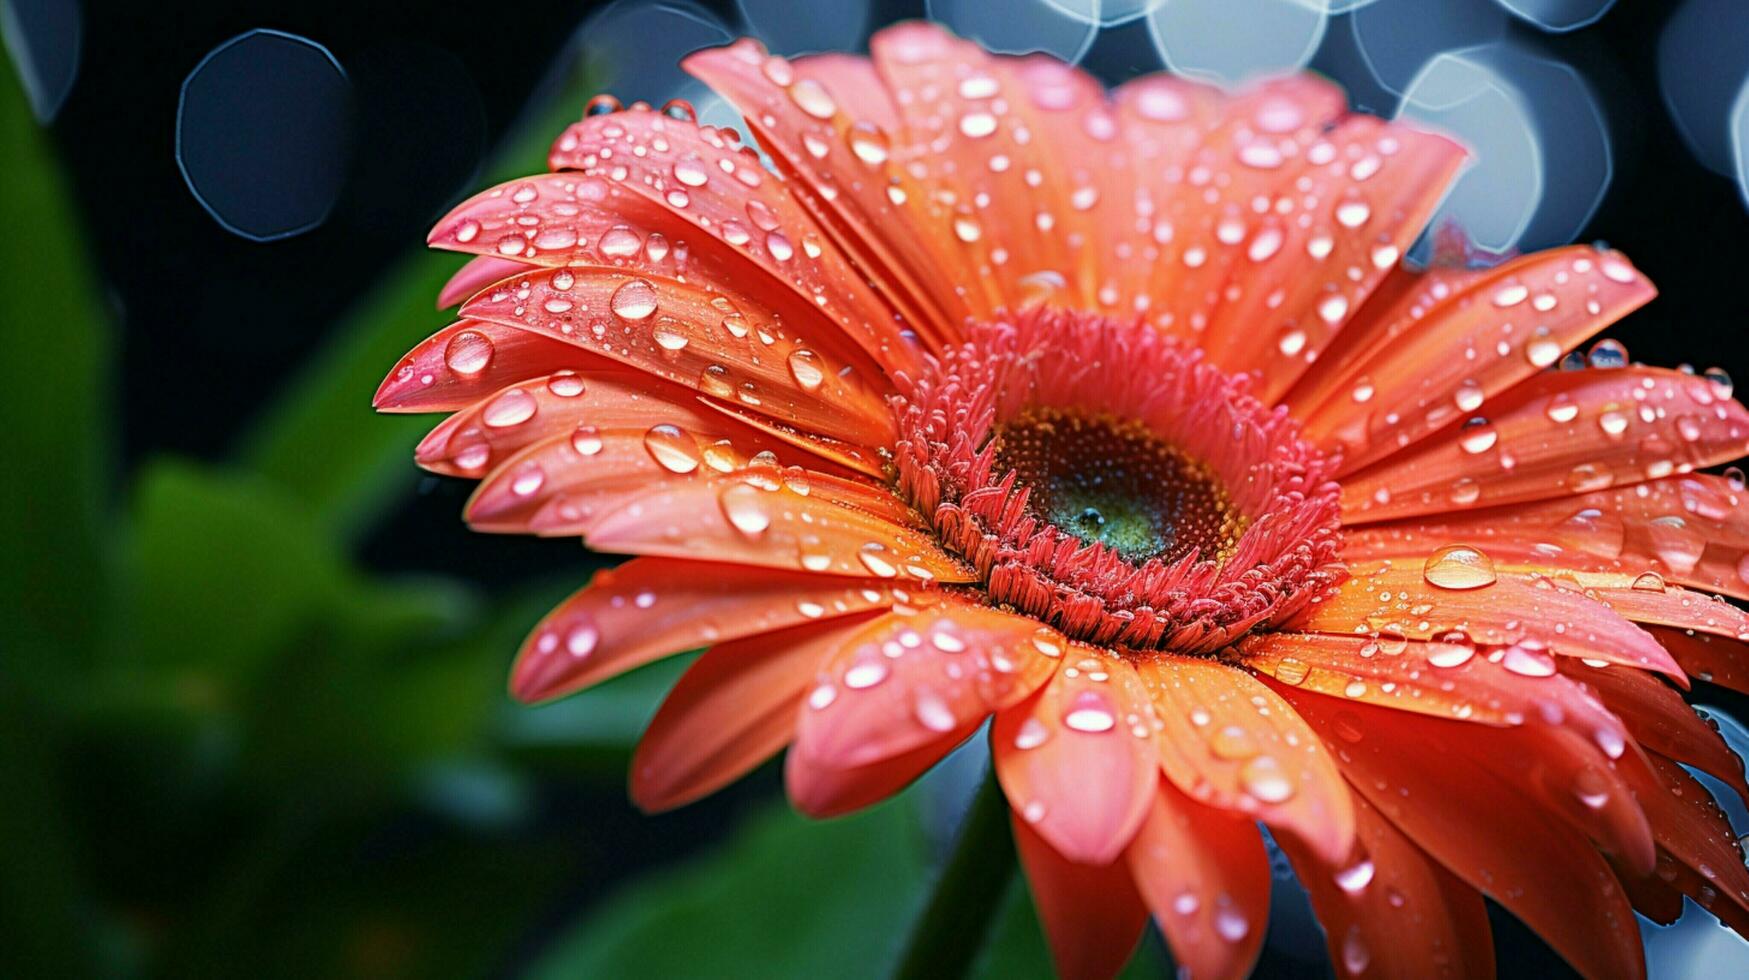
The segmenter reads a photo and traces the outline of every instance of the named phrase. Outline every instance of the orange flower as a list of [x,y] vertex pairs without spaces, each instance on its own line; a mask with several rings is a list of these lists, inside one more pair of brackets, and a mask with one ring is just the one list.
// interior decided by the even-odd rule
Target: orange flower
[[1749,923],[1749,875],[1723,818],[1685,764],[1748,792],[1741,762],[1676,693],[1690,674],[1749,689],[1749,618],[1713,594],[1749,597],[1749,520],[1740,479],[1698,473],[1744,452],[1749,418],[1720,378],[1618,363],[1609,346],[1572,370],[1562,356],[1654,294],[1620,254],[1579,246],[1521,257],[1489,270],[1399,265],[1464,155],[1448,140],[1346,111],[1342,93],[1315,77],[1284,78],[1232,95],[1170,77],[1147,77],[1113,92],[1048,57],[998,58],[927,25],[900,25],[875,37],[871,57],[771,58],[751,40],[690,56],[685,66],[740,108],[774,164],[677,103],[661,111],[600,100],[554,144],[550,172],[480,193],[437,225],[431,244],[477,255],[443,293],[462,318],[412,351],[376,395],[381,410],[452,412],[417,449],[428,470],[483,479],[466,516],[479,529],[569,537],[638,557],[598,577],[538,625],[518,656],[511,689],[527,701],[561,696],[672,652],[709,645],[658,712],[633,762],[632,795],[653,810],[707,795],[787,746],[786,785],[806,813],[839,814],[893,794],[990,719],[994,763],[1058,967],[1072,976],[1115,972],[1150,914],[1194,975],[1241,975],[1260,949],[1271,875],[1254,820],[1271,828],[1310,892],[1339,970],[1389,975],[1491,971],[1484,893],[1514,912],[1588,976],[1643,973],[1634,909],[1668,920],[1688,894],[1740,931]]

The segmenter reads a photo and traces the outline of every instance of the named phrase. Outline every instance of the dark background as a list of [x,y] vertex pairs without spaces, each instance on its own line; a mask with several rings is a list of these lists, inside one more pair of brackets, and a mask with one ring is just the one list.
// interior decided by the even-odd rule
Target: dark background
[[[409,975],[664,973],[875,973],[916,906],[963,779],[952,773],[868,817],[811,828],[782,813],[774,769],[678,814],[642,816],[625,801],[621,775],[630,743],[675,668],[655,668],[553,709],[509,706],[501,678],[523,629],[603,562],[571,544],[469,534],[458,519],[467,484],[418,476],[409,455],[423,422],[371,416],[369,394],[403,349],[448,322],[430,303],[456,259],[416,251],[436,216],[519,161],[525,166],[608,69],[577,57],[578,31],[598,4],[385,3],[368,0],[163,5],[86,0],[72,86],[46,126],[11,108],[9,181],[6,364],[15,451],[6,452],[17,536],[6,586],[25,605],[5,655],[1,849],[0,961],[9,973]],[[1648,363],[1714,365],[1749,379],[1742,323],[1749,220],[1737,185],[1702,166],[1677,132],[1660,92],[1658,35],[1677,4],[1625,0],[1593,26],[1560,36],[1514,21],[1512,42],[1578,67],[1597,91],[1614,135],[1613,183],[1578,237],[1621,247],[1662,288],[1660,299],[1608,333]],[[236,186],[268,194],[337,195],[315,229],[266,243],[229,232],[196,200],[177,165],[178,94],[196,64],[227,39],[260,27],[315,39],[346,69],[343,122],[312,143],[271,144]],[[243,72],[222,88],[215,122],[322,110],[321,97]],[[1263,973],[1311,970],[1322,949],[1286,883]],[[986,973],[1037,972],[1040,940],[1017,893]],[[1535,977],[1562,969],[1536,941],[1501,916],[1502,973]],[[71,3],[14,3],[22,27],[52,40]],[[1112,82],[1134,71],[1122,36],[1096,45],[1091,64]],[[924,13],[922,4],[880,1],[870,26]],[[1749,34],[1735,35],[1746,61],[1715,68],[1733,93],[1749,63]],[[738,34],[733,4],[703,4]],[[832,5],[796,4],[795,17],[832,16]],[[1153,941],[1136,969],[1163,968]]]

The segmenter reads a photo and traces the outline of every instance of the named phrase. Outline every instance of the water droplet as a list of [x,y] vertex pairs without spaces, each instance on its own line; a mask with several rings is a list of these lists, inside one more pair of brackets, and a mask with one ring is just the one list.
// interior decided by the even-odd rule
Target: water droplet
[[1109,731],[1115,727],[1116,719],[1104,696],[1092,691],[1083,691],[1076,695],[1064,715],[1063,722],[1066,727],[1085,733],[1099,733]]
[[854,690],[863,690],[879,684],[889,676],[890,669],[885,659],[877,655],[860,659],[846,670],[844,677],[845,686]]
[[697,469],[701,460],[696,444],[685,432],[675,425],[663,423],[652,427],[644,435],[644,444],[651,457],[661,466],[672,473],[681,474],[689,473]]
[[1559,359],[1562,352],[1559,344],[1546,336],[1536,336],[1525,346],[1525,355],[1530,364],[1538,368],[1546,368],[1553,364]]
[[878,542],[868,542],[859,549],[858,557],[862,564],[873,574],[882,578],[891,578],[897,576],[897,568],[887,556],[887,548]]
[[1360,895],[1375,877],[1375,867],[1369,859],[1363,859],[1335,873],[1335,881],[1342,890],[1351,895]]
[[1217,910],[1215,917],[1215,928],[1220,937],[1230,943],[1238,943],[1249,933],[1249,924],[1244,914],[1237,909],[1227,905]]
[[518,425],[533,417],[536,413],[538,406],[537,400],[525,390],[519,387],[513,387],[505,391],[491,401],[482,411],[482,420],[487,427],[502,428]]
[[1653,571],[1647,571],[1636,577],[1630,587],[1635,590],[1660,593],[1666,591],[1666,583],[1662,576]]
[[1441,547],[1426,559],[1423,570],[1426,581],[1439,588],[1455,590],[1469,590],[1494,584],[1497,577],[1492,559],[1480,550],[1469,545],[1453,544]]
[[1501,664],[1505,669],[1521,676],[1532,677],[1551,677],[1556,671],[1555,659],[1533,641],[1526,640],[1506,647],[1502,654]]
[[1338,206],[1335,213],[1339,223],[1348,228],[1355,228],[1365,223],[1370,216],[1370,208],[1366,203],[1359,201],[1346,201]]
[[823,382],[825,375],[823,366],[818,356],[811,351],[803,348],[797,348],[788,355],[787,362],[790,373],[800,387],[808,391],[813,391],[819,388]]
[[596,426],[585,424],[577,427],[573,432],[570,439],[572,447],[578,454],[586,457],[593,456],[601,452],[603,445],[599,430]]
[[1310,667],[1304,662],[1291,657],[1282,659],[1276,664],[1273,676],[1285,683],[1296,686],[1304,682],[1309,673]]
[[959,129],[962,134],[970,138],[981,138],[986,137],[994,133],[997,127],[997,120],[990,112],[976,111],[962,116],[959,122]]
[[1016,733],[1014,741],[1015,747],[1022,750],[1028,750],[1039,747],[1049,739],[1049,731],[1037,718],[1028,717],[1022,724]]
[[690,339],[686,331],[686,325],[673,317],[663,316],[657,319],[652,328],[652,337],[664,351],[680,351],[688,345]]
[[465,330],[456,334],[449,342],[445,349],[445,361],[450,370],[464,376],[474,376],[483,371],[490,363],[495,351],[491,340],[483,333],[473,330]]
[[702,187],[707,183],[709,176],[704,164],[697,157],[688,157],[674,163],[672,172],[676,180],[684,185],[695,188]]
[[1609,487],[1615,481],[1612,471],[1593,463],[1582,463],[1572,468],[1567,477],[1567,486],[1573,493],[1588,493]]
[[579,659],[585,658],[594,651],[599,641],[599,632],[591,623],[581,623],[571,628],[567,634],[565,642],[566,649],[572,657]]
[[536,493],[544,483],[545,475],[543,470],[539,466],[531,464],[516,474],[511,483],[511,489],[514,494],[525,497]]
[[1459,445],[1468,454],[1480,454],[1494,447],[1498,439],[1498,432],[1488,420],[1480,417],[1473,417],[1464,423],[1459,432]]
[[945,733],[953,730],[956,724],[952,711],[940,696],[931,691],[924,690],[918,692],[913,703],[913,714],[924,727],[934,732]]
[[1618,341],[1606,338],[1598,341],[1591,347],[1587,355],[1589,366],[1596,369],[1612,369],[1626,366],[1629,359],[1625,346]]
[[811,79],[801,79],[789,87],[789,94],[793,102],[804,112],[817,119],[826,120],[831,119],[837,111],[834,101],[819,83]]
[[1467,644],[1446,644],[1432,647],[1427,657],[1428,663],[1433,667],[1447,669],[1458,667],[1470,661],[1475,656],[1475,648]]
[[1343,964],[1350,976],[1364,973],[1370,963],[1370,953],[1361,936],[1358,925],[1353,925],[1349,930],[1343,942],[1342,951]]
[[848,138],[853,154],[864,163],[874,167],[886,162],[889,156],[889,143],[886,134],[876,126],[866,122],[859,122],[849,130]]
[[757,537],[769,527],[771,518],[764,499],[766,492],[746,483],[736,483],[724,489],[718,497],[723,514],[738,531],[750,537]]
[[635,321],[647,318],[654,313],[657,307],[657,295],[654,287],[649,281],[642,279],[633,279],[624,283],[615,290],[610,299],[610,306],[613,312],[622,319]]
[[1719,399],[1728,399],[1732,396],[1734,388],[1733,380],[1723,368],[1717,367],[1711,367],[1704,372],[1704,376],[1712,387],[1714,396]]
[[560,398],[572,398],[581,395],[585,389],[582,379],[573,374],[563,373],[552,376],[547,382],[547,386],[550,393]]

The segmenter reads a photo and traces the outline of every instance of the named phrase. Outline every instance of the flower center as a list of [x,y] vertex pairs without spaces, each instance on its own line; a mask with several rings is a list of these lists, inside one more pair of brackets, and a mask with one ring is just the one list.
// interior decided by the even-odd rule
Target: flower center
[[1012,470],[1028,492],[1028,512],[1088,544],[1103,544],[1133,564],[1155,559],[1170,562],[1193,553],[1223,561],[1230,557],[1248,520],[1234,507],[1224,486],[1210,468],[1161,439],[1138,420],[1036,406],[993,428],[997,470]]
[[1249,378],[1226,374],[1150,326],[1075,312],[1033,308],[989,324],[972,325],[966,343],[946,351],[907,385],[894,405],[900,432],[895,457],[900,489],[931,522],[942,543],[980,571],[987,600],[1026,612],[1078,639],[1133,652],[1213,653],[1248,630],[1283,620],[1340,579],[1338,487],[1329,480],[1334,464],[1303,438],[1291,418],[1249,396]]

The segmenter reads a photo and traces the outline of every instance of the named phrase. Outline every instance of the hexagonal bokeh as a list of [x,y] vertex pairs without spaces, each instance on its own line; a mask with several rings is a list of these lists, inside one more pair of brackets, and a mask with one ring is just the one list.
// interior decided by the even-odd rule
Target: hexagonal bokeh
[[1044,52],[1071,63],[1079,61],[1092,44],[1098,29],[1097,22],[1069,11],[1088,6],[1080,0],[1056,4],[1048,0],[1013,0],[999,3],[988,0],[925,0],[928,18],[941,23],[961,36],[977,41],[990,50],[1006,53]]
[[0,37],[17,73],[34,115],[41,122],[52,122],[69,94],[78,73],[83,37],[83,14],[78,0],[6,0],[0,3]]
[[1257,76],[1283,73],[1305,67],[1323,39],[1329,16],[1321,0],[1169,0],[1149,15],[1149,27],[1162,58],[1169,69],[1189,77],[1226,84],[1236,84]]
[[1617,0],[1496,0],[1505,8],[1519,18],[1543,30],[1553,33],[1565,33],[1590,25],[1607,13]]
[[254,241],[273,241],[306,232],[324,222],[340,194],[350,164],[352,135],[352,88],[344,70],[326,48],[304,37],[261,28],[239,35],[216,47],[197,64],[184,81],[178,106],[175,143],[178,165],[194,197],[222,227]]

